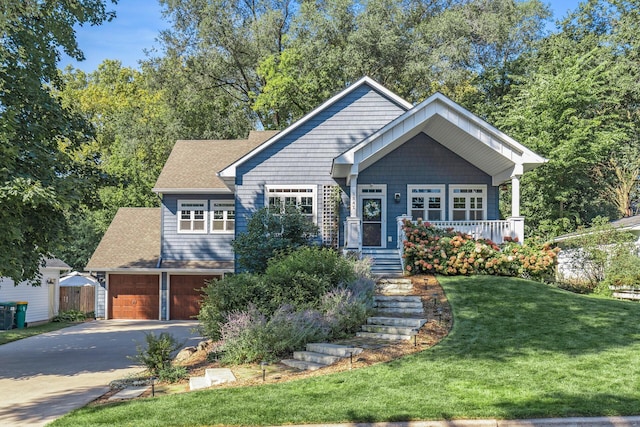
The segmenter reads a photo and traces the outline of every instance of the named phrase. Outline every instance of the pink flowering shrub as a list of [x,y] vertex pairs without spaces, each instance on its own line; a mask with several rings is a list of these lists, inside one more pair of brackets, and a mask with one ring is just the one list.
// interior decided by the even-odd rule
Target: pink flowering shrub
[[551,248],[550,244],[529,241],[522,245],[512,239],[508,238],[500,245],[488,239],[474,239],[465,233],[455,232],[451,229],[441,229],[420,220],[415,224],[405,219],[403,227],[406,238],[404,242],[404,257],[405,269],[409,274],[428,273],[436,273],[446,275],[460,275],[483,274],[526,277],[536,279],[542,279],[552,274],[556,265],[558,248]]

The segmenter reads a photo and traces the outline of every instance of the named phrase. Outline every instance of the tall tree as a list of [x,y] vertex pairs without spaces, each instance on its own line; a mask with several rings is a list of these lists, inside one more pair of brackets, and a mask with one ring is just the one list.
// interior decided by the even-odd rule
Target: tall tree
[[174,143],[180,136],[165,97],[165,93],[150,86],[145,75],[141,72],[121,65],[118,61],[106,60],[93,72],[87,74],[79,70],[68,69],[61,75],[65,85],[60,94],[64,106],[72,108],[95,128],[95,137],[84,145],[84,155],[99,159],[94,170],[102,179],[93,204],[84,204],[68,214],[71,218],[72,228],[65,246],[58,252],[71,265],[77,268],[84,268],[90,256],[119,207],[128,206],[158,206],[158,197],[151,191]]
[[620,208],[616,209],[615,191],[602,191],[607,188],[624,190],[626,178],[616,173],[616,167],[622,170],[634,170],[627,153],[638,152],[638,79],[637,36],[629,28],[637,25],[637,13],[629,2],[591,0],[582,4],[562,25],[562,31],[547,38],[525,64],[529,71],[503,100],[503,107],[496,122],[510,134],[549,159],[548,163],[526,176],[523,182],[523,212],[534,227],[544,221],[568,222],[570,230],[581,224],[587,224],[597,215],[619,217]]
[[2,36],[0,47],[0,172],[0,245],[0,276],[9,276],[17,282],[38,277],[40,265],[44,258],[50,256],[67,229],[65,209],[83,197],[84,181],[91,160],[76,161],[76,152],[91,130],[81,118],[62,106],[50,89],[61,84],[56,67],[62,51],[79,61],[84,58],[77,45],[73,26],[86,24],[97,25],[113,17],[113,13],[107,11],[107,2],[96,0],[48,1],[4,1],[0,2],[0,29]]

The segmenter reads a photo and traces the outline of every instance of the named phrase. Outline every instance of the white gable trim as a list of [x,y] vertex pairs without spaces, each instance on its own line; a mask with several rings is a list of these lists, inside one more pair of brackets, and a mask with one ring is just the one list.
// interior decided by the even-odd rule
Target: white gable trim
[[366,85],[377,91],[406,110],[412,109],[413,105],[392,92],[369,77],[364,77],[354,83],[315,109],[293,124],[253,150],[235,162],[218,173],[218,176],[225,181],[228,186],[233,186],[237,167],[295,130],[313,118],[328,107],[348,95],[361,86]]
[[[490,173],[494,178],[494,185],[498,184],[517,172],[521,173],[530,170],[547,161],[515,140],[462,107],[440,93],[436,93],[412,109],[400,116],[356,146],[334,159],[332,170],[332,177],[347,177],[355,175],[410,139],[420,133],[428,130],[430,119],[439,116],[471,137],[476,143],[489,148],[498,156],[506,160],[504,167],[500,170],[495,170]],[[469,156],[466,160],[477,166],[477,161]],[[463,144],[459,141],[452,141],[451,144]]]

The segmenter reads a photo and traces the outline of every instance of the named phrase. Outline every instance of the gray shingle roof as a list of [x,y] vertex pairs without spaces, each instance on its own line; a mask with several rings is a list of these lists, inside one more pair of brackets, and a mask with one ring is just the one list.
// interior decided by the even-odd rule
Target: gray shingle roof
[[228,189],[223,181],[216,174],[278,133],[278,131],[251,131],[248,139],[234,140],[181,140],[177,141],[154,186],[154,191],[159,192],[190,190],[209,190]]
[[85,268],[91,271],[96,271],[126,268],[156,268],[158,263],[160,254],[160,229],[161,223],[160,218],[161,212],[160,208],[120,208]]

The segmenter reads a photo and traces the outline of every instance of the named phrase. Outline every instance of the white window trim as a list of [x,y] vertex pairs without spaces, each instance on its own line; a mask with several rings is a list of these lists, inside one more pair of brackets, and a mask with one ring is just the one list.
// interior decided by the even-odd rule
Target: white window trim
[[[178,200],[177,205],[177,233],[182,234],[206,234],[208,227],[208,204],[207,200]],[[193,230],[193,223],[194,219],[191,219],[191,230],[181,230],[180,223],[182,220],[182,206],[185,204],[199,204],[203,206],[202,211],[203,209],[204,220],[204,230]],[[188,210],[194,210],[193,208]]]
[[[453,201],[456,196],[453,192],[457,189],[463,189],[482,190],[481,194],[483,201],[483,206],[482,210],[483,214],[483,220],[487,220],[487,212],[488,198],[487,185],[469,184],[449,184],[449,219],[453,222],[453,217],[454,205]],[[465,216],[468,217],[469,209],[467,206]],[[463,220],[466,221],[482,221],[480,220]]]
[[[215,200],[209,200],[209,229],[211,234],[232,234],[235,232],[235,214],[234,216],[234,224],[233,229],[226,229],[228,220],[227,216],[229,211],[233,211],[235,213],[235,201],[228,199],[222,200],[219,199]],[[220,230],[216,230],[213,226],[214,218],[214,210],[220,210],[224,211],[224,218],[220,221],[222,221],[224,225],[224,229]]]
[[[440,190],[441,204],[440,211],[441,221],[445,221],[446,203],[446,188],[444,184],[408,184],[407,187],[407,215],[412,215],[412,204],[413,190],[423,189],[432,190]],[[423,210],[423,215],[422,217],[423,221],[429,221],[425,214],[424,209]],[[425,198],[429,197],[429,193],[423,193]],[[427,209],[428,200],[425,200],[425,209]],[[415,220],[418,218],[413,218],[411,219]]]
[[[298,197],[308,196],[312,197],[312,215],[313,223],[317,225],[317,207],[318,203],[317,192],[317,185],[301,185],[303,184],[295,185],[284,184],[282,185],[265,185],[265,192],[264,203],[265,207],[269,208],[269,198],[274,196],[281,197],[285,197],[295,195]],[[301,192],[297,192],[294,190],[312,190],[303,193]],[[287,190],[285,191],[277,191],[279,190]]]

